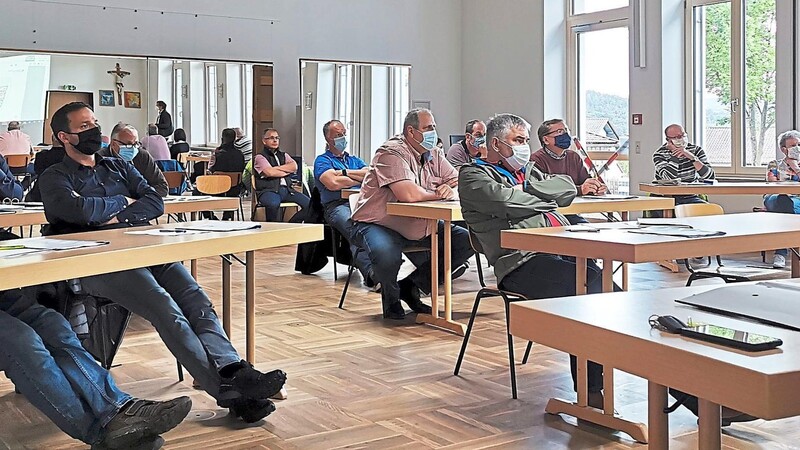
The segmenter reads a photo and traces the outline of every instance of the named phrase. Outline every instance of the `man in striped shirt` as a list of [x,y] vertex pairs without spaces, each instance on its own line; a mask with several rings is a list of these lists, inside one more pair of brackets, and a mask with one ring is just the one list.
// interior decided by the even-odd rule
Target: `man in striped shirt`
[[[703,180],[711,180],[715,179],[715,174],[708,162],[707,157],[702,148],[688,142],[687,136],[682,126],[678,124],[672,124],[665,128],[665,144],[655,151],[653,158],[655,169],[655,180],[679,180],[683,183],[699,182]],[[674,197],[676,204],[705,203],[698,195],[680,195]]]

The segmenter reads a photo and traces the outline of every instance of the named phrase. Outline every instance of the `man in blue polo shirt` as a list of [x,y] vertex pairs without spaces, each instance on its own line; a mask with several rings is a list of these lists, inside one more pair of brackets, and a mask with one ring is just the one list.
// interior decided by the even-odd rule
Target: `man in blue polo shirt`
[[[341,189],[359,187],[367,171],[365,162],[359,158],[348,154],[345,150],[348,144],[347,137],[347,130],[339,120],[331,120],[324,124],[322,131],[326,141],[326,151],[317,157],[314,164],[315,184],[320,193],[321,202],[324,208],[324,215],[326,222],[334,228],[351,243],[351,251],[355,254],[357,249],[352,243],[352,227],[351,212],[348,200],[341,197]],[[355,264],[361,273],[367,287],[375,287],[371,274],[371,264],[367,252],[359,252]]]

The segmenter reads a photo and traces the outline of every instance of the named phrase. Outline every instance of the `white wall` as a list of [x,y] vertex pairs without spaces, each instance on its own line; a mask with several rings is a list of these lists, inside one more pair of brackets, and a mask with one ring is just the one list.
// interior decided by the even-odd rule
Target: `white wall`
[[[49,90],[60,90],[63,85],[75,85],[77,91],[93,92],[94,96],[95,108],[95,115],[104,129],[104,134],[108,135],[115,124],[121,120],[136,126],[140,133],[146,132],[147,118],[147,105],[150,103],[147,98],[147,64],[145,59],[87,57],[79,56],[53,55],[51,59],[50,81]],[[142,109],[127,108],[117,102],[117,98],[114,78],[106,72],[114,69],[116,63],[120,63],[121,69],[131,73],[123,78],[124,91],[136,91],[141,93],[142,103]],[[99,93],[101,89],[115,91],[115,107],[99,106]]]
[[[461,2],[457,0],[333,0],[326,2],[307,0],[243,0],[236,2],[236,7],[221,10],[217,0],[166,2],[159,0],[134,0],[124,3],[125,9],[110,6],[107,0],[82,0],[83,6],[60,0],[44,3],[19,0],[4,0],[4,9],[15,13],[0,15],[0,48],[111,54],[121,54],[229,60],[274,62],[275,123],[287,140],[282,143],[286,150],[296,150],[297,122],[296,105],[300,103],[298,60],[304,58],[404,63],[413,65],[412,98],[430,100],[440,127],[447,130],[461,128]],[[112,31],[97,29],[97,23],[108,24]]]

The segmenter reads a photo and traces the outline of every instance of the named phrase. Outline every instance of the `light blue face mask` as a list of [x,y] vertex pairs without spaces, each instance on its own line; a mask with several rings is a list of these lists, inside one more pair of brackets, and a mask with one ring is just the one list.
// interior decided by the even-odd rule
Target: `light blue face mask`
[[476,148],[484,146],[486,142],[486,138],[485,136],[481,136],[479,137],[475,137],[474,142],[473,146],[476,147]]
[[341,136],[334,139],[334,146],[338,151],[343,152],[344,152],[347,147],[348,143],[347,137],[345,136]]
[[438,139],[438,135],[436,130],[431,130],[429,131],[422,132],[423,139],[420,143],[421,146],[427,150],[431,150],[435,148]]
[[136,155],[138,154],[139,150],[136,146],[120,146],[118,153],[121,158],[126,161],[131,162]]

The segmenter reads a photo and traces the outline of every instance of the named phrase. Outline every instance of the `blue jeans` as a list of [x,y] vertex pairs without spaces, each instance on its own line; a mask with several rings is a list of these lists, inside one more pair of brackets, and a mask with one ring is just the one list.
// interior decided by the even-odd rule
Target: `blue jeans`
[[[420,246],[430,248],[431,243],[430,236],[417,241],[408,240],[399,233],[391,229],[375,224],[370,223],[354,222],[354,243],[365,250],[372,264],[372,269],[375,276],[374,281],[381,283],[382,289],[382,297],[384,312],[393,304],[399,301],[400,287],[397,279],[397,275],[402,263],[402,249],[411,245]],[[406,255],[416,268],[408,277],[418,288],[425,292],[430,292],[431,284],[430,252],[413,252]],[[451,259],[452,267],[457,267],[467,261],[474,253],[470,244],[467,230],[451,224]],[[439,246],[439,281],[443,279],[444,238],[440,238],[438,242]],[[444,222],[439,220],[437,230],[442,235],[444,228]]]
[[88,444],[97,443],[101,438],[101,430],[132,397],[119,390],[110,376],[81,345],[66,319],[54,310],[44,307],[21,295],[19,290],[5,292],[0,300],[0,371],[4,371],[27,400],[54,422],[65,433]]
[[[767,211],[771,212],[791,214],[800,214],[800,198],[781,194],[773,194],[764,196],[764,205]],[[788,248],[775,250],[775,254],[781,255],[787,258],[788,254]]]
[[[576,295],[576,264],[573,258],[547,254],[537,254],[513,271],[509,273],[500,281],[499,288],[521,294],[530,299],[541,299]],[[600,392],[603,388],[603,366],[589,360],[587,374],[589,392]],[[587,264],[587,293],[602,293],[602,285],[601,270],[592,259]],[[577,392],[577,358],[570,354],[570,364],[573,381],[573,387]],[[615,285],[615,291],[622,290]]]
[[88,294],[109,299],[144,318],[152,324],[170,351],[207,393],[218,400],[221,378],[218,371],[225,366],[242,361],[226,335],[207,295],[180,263],[170,263],[162,265],[82,278],[81,283],[82,290]]
[[295,202],[303,209],[307,209],[310,202],[310,198],[303,194],[290,189],[286,186],[280,186],[277,192],[264,191],[258,194],[258,202],[266,208],[266,220],[269,222],[277,222],[280,220],[279,216],[280,202]]
[[[354,245],[353,235],[354,223],[351,219],[351,210],[348,202],[330,202],[324,205],[324,217],[326,222],[340,233],[350,244],[351,255],[356,255],[358,247]],[[370,260],[366,252],[358,252],[355,261],[355,265],[359,270],[364,278],[366,279],[372,269]]]

